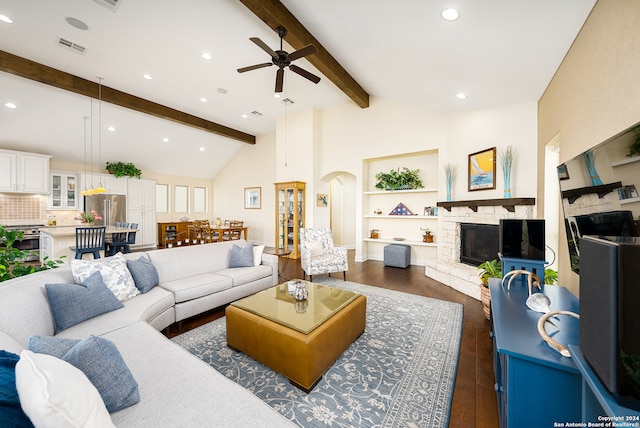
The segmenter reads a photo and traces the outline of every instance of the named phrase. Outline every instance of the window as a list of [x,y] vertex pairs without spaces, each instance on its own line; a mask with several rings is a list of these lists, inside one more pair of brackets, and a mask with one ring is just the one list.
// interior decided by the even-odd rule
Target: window
[[185,213],[189,212],[189,203],[188,190],[189,190],[188,186],[182,186],[176,185],[174,190],[175,192],[174,205],[175,203],[175,213]]
[[207,212],[207,195],[206,188],[200,187],[194,187],[193,204],[193,208],[194,212],[199,213],[203,213]]
[[164,184],[156,184],[156,212],[161,213],[167,213],[169,208],[168,199],[168,185]]

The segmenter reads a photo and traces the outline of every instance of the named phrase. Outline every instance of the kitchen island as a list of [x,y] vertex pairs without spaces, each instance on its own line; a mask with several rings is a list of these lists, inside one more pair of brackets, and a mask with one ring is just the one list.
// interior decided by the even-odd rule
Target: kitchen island
[[[75,246],[75,232],[77,227],[84,227],[79,225],[68,225],[64,226],[49,226],[40,228],[40,262],[43,262],[46,256],[50,260],[62,259],[65,264],[69,264],[75,257],[75,250],[70,248]],[[106,229],[106,236],[116,233],[121,233],[127,231],[135,231],[138,229],[132,229],[110,226]],[[101,257],[104,257],[104,251],[101,251]],[[88,259],[93,259],[90,255]]]

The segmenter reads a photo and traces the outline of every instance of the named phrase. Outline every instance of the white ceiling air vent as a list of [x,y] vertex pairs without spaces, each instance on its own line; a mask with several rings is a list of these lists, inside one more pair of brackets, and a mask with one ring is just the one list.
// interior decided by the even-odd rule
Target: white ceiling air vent
[[94,0],[96,3],[111,11],[111,12],[115,12],[118,7],[122,1],[123,0]]
[[58,39],[57,45],[69,50],[82,55],[85,55],[87,49],[83,46],[79,45],[64,38],[60,37]]
[[287,104],[294,104],[295,102],[289,98],[285,98],[281,100],[282,103]]
[[254,117],[258,117],[264,115],[258,111],[252,111],[251,113]]

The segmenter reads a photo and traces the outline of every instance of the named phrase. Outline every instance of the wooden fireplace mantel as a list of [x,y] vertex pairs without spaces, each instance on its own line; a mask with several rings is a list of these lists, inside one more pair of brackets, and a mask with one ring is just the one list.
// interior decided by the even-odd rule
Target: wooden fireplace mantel
[[520,205],[535,205],[535,198],[509,198],[505,199],[493,199],[477,200],[459,201],[437,202],[437,206],[445,208],[446,210],[450,212],[452,207],[469,207],[472,211],[477,212],[478,206],[501,206],[510,212],[515,212],[515,206]]

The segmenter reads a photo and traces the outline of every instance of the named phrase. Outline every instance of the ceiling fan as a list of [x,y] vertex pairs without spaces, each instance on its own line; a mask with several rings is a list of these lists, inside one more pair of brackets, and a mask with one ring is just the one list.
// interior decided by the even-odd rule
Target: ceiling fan
[[276,73],[275,92],[279,94],[283,90],[284,68],[288,66],[290,70],[311,81],[316,84],[321,80],[319,77],[295,65],[291,64],[296,59],[318,52],[317,48],[312,44],[306,46],[289,54],[283,50],[283,39],[287,32],[284,27],[278,26],[276,30],[280,38],[280,50],[274,51],[265,43],[260,38],[254,37],[249,39],[257,45],[271,56],[271,62],[263,63],[237,69],[238,72],[241,73],[273,65],[279,66]]

